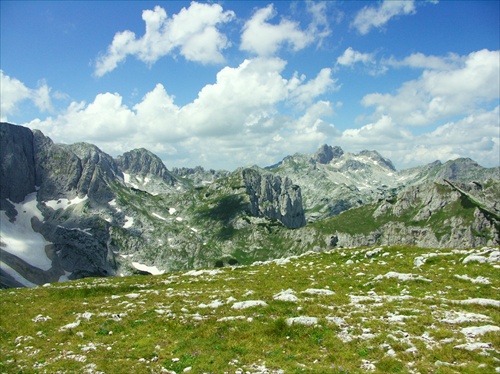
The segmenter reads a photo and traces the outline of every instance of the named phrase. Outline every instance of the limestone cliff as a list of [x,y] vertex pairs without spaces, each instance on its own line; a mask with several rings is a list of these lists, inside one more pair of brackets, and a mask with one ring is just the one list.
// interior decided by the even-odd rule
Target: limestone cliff
[[265,217],[278,220],[287,227],[292,228],[298,228],[304,226],[306,223],[304,212],[302,205],[302,199],[300,187],[293,184],[289,178],[282,178],[269,173],[261,173],[254,169],[247,168],[242,171],[242,175],[246,190],[250,197],[250,210],[253,215],[259,217]]

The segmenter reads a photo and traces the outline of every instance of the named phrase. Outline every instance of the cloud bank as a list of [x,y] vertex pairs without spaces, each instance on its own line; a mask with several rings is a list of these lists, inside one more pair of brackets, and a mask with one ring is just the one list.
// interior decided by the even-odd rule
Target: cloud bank
[[[136,147],[146,147],[155,152],[165,152],[170,155],[183,154],[199,163],[204,160],[214,162],[215,151],[224,149],[227,154],[215,156],[232,160],[231,168],[260,160],[265,163],[288,147],[309,145],[313,147],[327,139],[335,129],[326,119],[333,113],[333,106],[329,101],[321,100],[321,95],[338,89],[332,76],[332,70],[328,68],[320,70],[316,76],[309,79],[297,72],[287,79],[283,74],[287,62],[277,57],[257,57],[244,60],[238,67],[225,67],[217,73],[215,83],[204,86],[199,92],[197,98],[183,106],[177,106],[162,84],[158,84],[137,103],[131,107],[124,105],[122,96],[117,93],[105,93],[97,95],[92,103],[73,102],[63,114],[43,120],[35,120],[27,124],[30,128],[38,128],[48,135],[63,142],[70,143],[85,139],[116,155]],[[279,105],[293,106],[297,114],[293,117],[280,113]],[[232,153],[235,149],[239,150],[238,154]]]
[[[137,147],[147,147],[175,165],[224,165],[227,169],[251,164],[268,165],[276,162],[283,156],[301,150],[312,151],[322,143],[337,144],[349,150],[375,149],[394,160],[399,167],[408,167],[438,159],[445,160],[458,157],[470,157],[488,167],[500,164],[498,91],[499,51],[480,50],[464,56],[456,57],[451,64],[448,57],[418,56],[419,66],[427,66],[417,79],[405,82],[393,93],[371,93],[363,97],[362,104],[372,110],[370,122],[360,127],[351,127],[341,130],[332,123],[337,104],[325,99],[341,89],[330,68],[321,69],[316,76],[308,78],[297,72],[287,77],[284,73],[287,62],[277,57],[257,57],[245,60],[236,67],[224,67],[217,73],[215,83],[204,86],[194,100],[182,106],[178,105],[162,84],[158,84],[138,102],[131,106],[124,105],[121,94],[110,92],[97,95],[92,103],[72,102],[64,113],[42,120],[37,119],[27,124],[30,128],[38,128],[58,141],[70,143],[83,140],[95,143],[107,151],[116,155]],[[14,83],[20,92],[5,103],[10,103],[27,91],[22,83],[4,75],[2,79]],[[411,55],[401,61],[401,65],[415,65]],[[443,120],[442,124],[425,131],[426,127]]]

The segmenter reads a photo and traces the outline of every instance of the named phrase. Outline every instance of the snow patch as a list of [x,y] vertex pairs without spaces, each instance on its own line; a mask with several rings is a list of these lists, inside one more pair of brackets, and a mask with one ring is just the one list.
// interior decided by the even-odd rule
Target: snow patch
[[[38,285],[29,281],[18,273],[18,272],[6,264],[4,262],[0,261],[0,268],[8,274],[18,282],[26,287],[35,287]],[[3,240],[3,235],[2,238]]]
[[152,213],[152,215],[160,219],[161,220],[167,221],[168,220],[164,217],[156,213]]
[[66,209],[67,207],[78,204],[87,200],[88,200],[88,195],[86,195],[82,198],[79,198],[78,196],[73,199],[70,200],[65,198],[57,200],[52,200],[44,202],[44,204],[48,207],[52,208],[54,210],[62,209]]
[[42,270],[49,270],[52,266],[52,262],[47,256],[45,252],[45,245],[50,244],[41,234],[34,231],[31,224],[31,219],[37,217],[40,221],[44,220],[43,216],[37,205],[36,192],[27,195],[24,201],[20,203],[12,203],[18,213],[14,222],[10,222],[9,219],[4,211],[0,211],[0,237],[2,238],[3,250],[18,257],[29,264]]
[[160,270],[155,266],[150,266],[136,262],[132,262],[132,266],[138,270],[143,271],[145,271],[150,273],[153,275],[159,275],[164,274],[165,271],[164,270]]
[[129,216],[125,216],[125,224],[124,222],[123,228],[127,229],[132,227],[134,223],[134,218]]

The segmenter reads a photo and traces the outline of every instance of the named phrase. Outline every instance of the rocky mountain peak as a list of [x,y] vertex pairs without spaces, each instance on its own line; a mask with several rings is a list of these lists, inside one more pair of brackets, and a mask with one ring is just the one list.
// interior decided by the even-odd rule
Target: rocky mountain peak
[[321,164],[328,164],[332,159],[341,157],[344,153],[344,152],[341,147],[337,146],[333,147],[329,145],[325,144],[324,144],[317,150],[313,157],[313,159],[317,162]]
[[393,164],[389,159],[385,158],[382,156],[376,151],[375,151],[364,150],[359,153],[360,156],[365,156],[371,159],[381,166],[389,169],[392,171],[396,171],[396,169]]
[[167,184],[172,185],[175,183],[175,179],[166,167],[160,158],[151,152],[143,148],[136,149],[126,152],[122,155],[117,157],[116,161],[121,170],[126,173],[144,177],[148,176],[159,177]]

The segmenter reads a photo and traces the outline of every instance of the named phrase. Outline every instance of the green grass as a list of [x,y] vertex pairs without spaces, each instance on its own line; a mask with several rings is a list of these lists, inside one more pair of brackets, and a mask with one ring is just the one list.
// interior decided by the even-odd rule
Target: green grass
[[[368,259],[365,254],[371,248],[342,250],[292,257],[288,262],[220,269],[215,273],[195,276],[173,273],[157,276],[136,276],[117,278],[85,279],[29,289],[9,289],[0,291],[0,351],[0,373],[85,372],[91,369],[108,373],[134,372],[139,373],[161,372],[162,368],[180,373],[189,366],[194,373],[249,371],[254,372],[263,367],[288,373],[351,373],[366,372],[362,365],[373,365],[376,373],[406,373],[411,371],[449,373],[494,372],[500,358],[500,333],[492,332],[476,337],[476,341],[491,343],[491,349],[472,351],[453,348],[468,341],[461,329],[468,326],[500,325],[500,308],[493,306],[457,304],[457,300],[480,298],[499,300],[500,274],[493,264],[473,262],[466,264],[461,263],[467,255],[481,250],[461,251],[421,249],[413,247],[389,247]],[[453,323],[444,320],[454,313],[474,313],[486,316],[487,320]],[[391,271],[422,276],[433,281],[404,281],[392,278],[374,279]],[[232,307],[234,303],[245,300],[264,300],[268,305],[239,310]],[[319,323],[314,326],[286,323],[289,318],[301,316],[317,317]],[[292,289],[300,301],[294,302],[274,300],[273,296],[284,289]],[[454,274],[487,277],[491,284],[485,285],[457,278]],[[413,266],[414,258],[432,252],[441,254],[430,258],[418,269]],[[318,295],[302,293],[310,288],[334,290],[334,295]],[[223,303],[217,307],[201,307],[217,300]],[[79,320],[79,325],[72,328],[60,329]],[[34,321],[40,315],[51,319]]]

